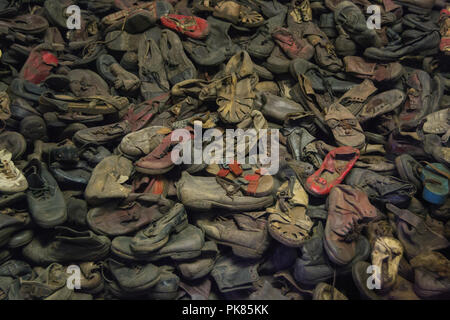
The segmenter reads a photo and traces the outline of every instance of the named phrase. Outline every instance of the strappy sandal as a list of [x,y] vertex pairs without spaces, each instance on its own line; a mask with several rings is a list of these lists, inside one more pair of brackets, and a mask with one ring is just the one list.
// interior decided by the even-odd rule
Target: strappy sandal
[[267,209],[267,213],[271,213],[268,219],[269,226],[268,230],[272,237],[283,244],[290,247],[299,247],[303,245],[304,241],[308,240],[310,236],[310,232],[313,226],[313,222],[306,214],[306,209],[308,205],[308,197],[301,184],[296,178],[291,177],[291,179],[283,184],[278,191],[278,200],[275,206]]

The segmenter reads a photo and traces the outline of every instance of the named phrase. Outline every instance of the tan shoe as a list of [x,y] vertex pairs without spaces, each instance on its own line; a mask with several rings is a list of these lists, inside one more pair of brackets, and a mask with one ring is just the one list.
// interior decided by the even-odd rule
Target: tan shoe
[[269,232],[272,237],[283,244],[290,247],[300,247],[304,242],[310,238],[310,234],[313,224],[312,220],[306,215],[306,210],[309,200],[307,194],[298,180],[298,179],[292,177],[290,181],[286,181],[279,189],[277,194],[278,200],[275,206],[266,210],[270,215],[268,219],[269,225]]

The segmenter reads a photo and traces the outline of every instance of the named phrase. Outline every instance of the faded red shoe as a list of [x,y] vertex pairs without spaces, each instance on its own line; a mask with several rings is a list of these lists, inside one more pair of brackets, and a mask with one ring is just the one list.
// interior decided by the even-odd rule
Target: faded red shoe
[[348,146],[343,146],[330,151],[325,158],[320,168],[313,174],[307,178],[305,188],[310,194],[317,196],[324,196],[328,194],[333,187],[341,183],[353,167],[360,156],[359,150]]
[[44,45],[40,45],[32,50],[20,73],[21,78],[35,84],[39,84],[45,80],[50,74],[53,68],[58,66],[58,58],[53,54],[50,51],[46,50],[49,46],[45,44]]
[[276,42],[286,54],[290,59],[294,59],[299,58],[307,60],[311,59],[313,57],[315,50],[311,44],[307,40],[302,38],[296,34],[285,28],[277,28],[272,34],[272,36]]
[[450,6],[446,6],[448,7],[446,9],[442,9],[440,13],[440,19],[439,19],[441,38],[440,47],[440,51],[441,51],[447,55],[450,55]]
[[209,27],[208,22],[204,19],[198,17],[192,16],[188,16],[173,14],[168,14],[160,18],[161,23],[165,26],[180,33],[192,38],[197,39],[202,39],[206,37],[209,33]]
[[[183,142],[183,137],[179,137],[179,140],[172,141],[173,137],[172,137],[175,131],[173,131],[164,138],[158,147],[155,148],[151,153],[144,157],[140,159],[135,163],[136,171],[143,173],[152,175],[163,174],[171,170],[175,166],[174,162],[176,162],[177,156],[181,156],[179,155],[172,157],[172,151],[175,146]],[[193,133],[191,133],[190,139],[193,139]]]

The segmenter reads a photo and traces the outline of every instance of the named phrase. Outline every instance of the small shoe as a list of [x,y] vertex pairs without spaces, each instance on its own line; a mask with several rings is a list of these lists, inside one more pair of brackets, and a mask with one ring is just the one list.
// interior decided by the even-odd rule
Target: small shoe
[[27,180],[21,171],[16,167],[11,159],[12,157],[11,153],[5,149],[0,149],[0,192],[7,194],[17,193],[22,192],[28,189],[28,184]]
[[411,183],[402,180],[393,176],[384,176],[378,173],[366,169],[354,168],[347,176],[345,182],[347,184],[361,189],[365,191],[371,201],[383,204],[394,204],[398,206],[408,206],[412,198],[417,191],[416,187]]
[[400,177],[405,181],[408,181],[414,184],[418,191],[422,188],[422,183],[420,179],[420,175],[423,169],[423,166],[409,154],[403,154],[397,157],[396,157],[395,161],[396,167]]
[[377,209],[370,203],[366,194],[361,190],[345,185],[339,185],[331,190],[328,202],[328,216],[324,233],[324,247],[327,254],[331,261],[336,264],[341,266],[349,264],[356,255],[356,239],[360,236],[361,224],[369,222],[377,217]]
[[185,54],[181,41],[177,34],[170,30],[166,29],[161,32],[160,46],[161,52],[165,65],[168,81],[172,86],[182,81],[197,78],[197,69]]
[[160,20],[163,25],[182,34],[195,39],[202,39],[206,37],[209,33],[209,26],[207,21],[201,18],[193,16],[188,16],[173,14],[168,14],[163,16],[162,16]]
[[175,135],[171,132],[163,138],[160,144],[155,148],[147,155],[139,159],[135,164],[136,171],[152,175],[159,174],[163,174],[171,170],[175,165],[175,163],[179,156],[179,149],[177,155],[171,153],[173,148],[177,145],[188,141],[183,141],[182,137],[178,137],[178,141],[173,141]]
[[25,175],[28,181],[29,189],[27,192],[27,200],[32,218],[41,228],[51,228],[63,224],[67,219],[67,210],[65,201],[62,193],[56,181],[47,169],[45,165],[37,159],[33,159],[29,163],[25,169],[24,168]]
[[445,203],[450,191],[449,188],[450,171],[441,163],[432,163],[425,165],[421,171],[420,175],[420,179],[423,184],[423,193],[422,195],[423,199],[430,203],[437,205],[442,205]]
[[366,145],[365,137],[364,133],[358,121],[354,115],[347,109],[339,103],[334,103],[328,109],[325,117],[325,121],[332,131],[337,144],[340,146],[347,146],[355,148],[362,149]]
[[145,255],[158,250],[168,242],[170,234],[174,231],[179,232],[188,226],[187,217],[184,206],[182,204],[178,203],[166,214],[160,219],[151,223],[149,227],[137,233],[131,242],[130,247],[133,252],[138,255]]
[[266,209],[270,214],[268,220],[268,227],[270,235],[275,239],[286,246],[291,247],[301,247],[310,237],[310,232],[313,226],[313,222],[306,214],[306,210],[308,206],[308,196],[297,178],[292,177],[289,181],[285,182],[279,189],[277,194],[279,199],[275,207]]
[[310,60],[313,56],[315,51],[313,47],[309,43],[306,39],[301,38],[297,35],[289,31],[287,28],[280,28],[275,29],[272,35],[275,41],[282,49],[287,56],[291,59],[302,58],[300,59]]
[[349,147],[339,147],[329,152],[325,158],[320,168],[312,175],[307,178],[305,186],[306,190],[313,195],[320,197],[325,196],[330,192],[332,188],[341,183],[354,166],[360,155],[360,150]]
[[121,289],[130,293],[138,293],[149,289],[157,284],[160,279],[160,269],[156,266],[150,263],[143,265],[127,265],[110,258],[105,261],[106,266],[117,282]]

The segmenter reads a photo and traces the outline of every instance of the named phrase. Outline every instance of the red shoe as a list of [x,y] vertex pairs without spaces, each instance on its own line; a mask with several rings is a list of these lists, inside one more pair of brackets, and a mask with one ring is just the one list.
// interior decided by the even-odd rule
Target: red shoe
[[37,47],[32,50],[20,73],[21,77],[26,80],[30,82],[35,84],[39,84],[45,80],[50,74],[54,67],[58,67],[58,59],[55,55],[50,52],[45,50],[47,46],[45,44]]
[[441,51],[447,55],[450,55],[450,7],[449,5],[446,9],[442,9],[440,13],[440,19],[439,19],[441,38],[440,47],[440,51]]
[[272,34],[272,36],[277,44],[278,44],[287,56],[291,59],[301,58],[302,59],[308,60],[312,58],[315,52],[314,48],[308,41],[293,33],[289,29],[279,27]]
[[305,189],[313,195],[318,196],[324,196],[328,194],[333,187],[341,183],[353,167],[360,155],[359,150],[348,146],[344,146],[332,150],[328,153],[319,169],[313,174],[306,179]]
[[168,14],[160,18],[161,23],[165,26],[189,37],[196,39],[202,39],[206,37],[209,33],[209,27],[208,22],[204,19],[198,17],[173,14]]
[[[146,156],[140,159],[135,163],[136,171],[142,173],[153,175],[158,175],[163,174],[171,170],[175,166],[175,162],[179,159],[179,152],[175,157],[175,154],[172,158],[172,151],[175,146],[183,142],[183,137],[181,137],[175,141],[172,140],[172,136],[174,132],[170,132],[162,141],[153,151]],[[194,138],[192,131],[189,140],[191,140]],[[189,127],[186,129],[190,129]]]

